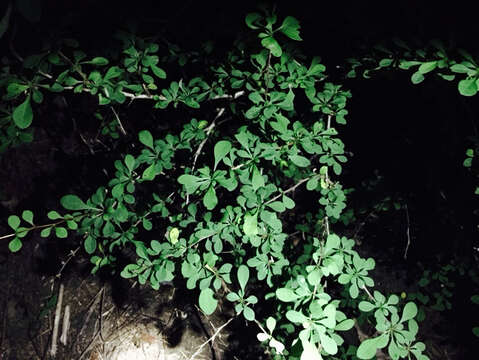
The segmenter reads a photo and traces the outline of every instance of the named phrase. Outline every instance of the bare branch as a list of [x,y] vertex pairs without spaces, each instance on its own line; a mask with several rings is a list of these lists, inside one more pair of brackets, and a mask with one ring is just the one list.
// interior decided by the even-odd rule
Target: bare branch
[[407,225],[406,233],[407,239],[407,243],[404,254],[404,260],[408,259],[407,258],[408,249],[409,249],[411,241],[410,236],[410,225],[409,214],[407,204],[405,204],[405,206]]
[[305,182],[306,182],[311,178],[309,177],[299,181],[298,183],[289,188],[283,192],[274,197],[265,203],[264,205],[266,205],[273,202],[279,198],[284,194],[288,193],[294,190]]
[[215,340],[216,336],[217,337],[224,327],[225,327],[235,318],[230,318],[227,322],[220,326],[216,331],[207,341],[200,345],[200,346],[196,351],[189,359],[190,360],[192,360],[199,355],[204,347],[209,343]]
[[127,134],[122,124],[118,114],[112,105],[111,107],[110,107],[115,116],[116,120],[119,125],[121,131],[123,135],[125,135]]

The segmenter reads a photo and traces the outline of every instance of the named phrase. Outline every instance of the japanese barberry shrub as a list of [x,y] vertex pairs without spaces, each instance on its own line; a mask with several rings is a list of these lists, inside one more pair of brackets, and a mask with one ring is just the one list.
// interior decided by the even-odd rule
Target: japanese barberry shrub
[[[35,107],[48,99],[51,92],[85,93],[98,98],[97,118],[104,124],[103,134],[124,134],[120,110],[131,102],[148,101],[153,109],[175,108],[197,114],[181,124],[178,131],[164,134],[154,128],[139,131],[137,145],[114,163],[115,175],[86,199],[70,193],[60,198],[64,211],[47,212],[50,222],[38,226],[31,210],[7,218],[12,233],[4,236],[12,252],[18,252],[30,231],[39,230],[42,237],[56,236],[59,240],[77,233],[92,264],[92,273],[105,268],[158,290],[162,284],[183,277],[189,290],[197,289],[199,307],[207,316],[216,310],[220,300],[232,302],[236,315],[256,324],[260,330],[257,336],[274,359],[336,359],[350,356],[342,334],[355,326],[355,313],[342,304],[352,301],[359,306],[354,310],[367,315],[375,329],[360,344],[354,354],[361,359],[371,359],[380,351],[387,352],[392,359],[407,358],[426,359],[424,343],[417,341],[416,305],[412,302],[401,304],[398,295],[385,296],[373,288],[374,282],[368,273],[375,268],[375,260],[362,258],[355,249],[353,240],[335,233],[331,225],[342,217],[347,197],[339,179],[347,157],[337,129],[346,124],[346,103],[351,94],[340,85],[327,81],[326,68],[317,57],[307,61],[295,45],[301,39],[299,22],[291,16],[280,21],[273,12],[247,14],[248,41],[238,41],[223,62],[209,66],[207,73],[187,79],[167,80],[167,67],[186,66],[192,58],[201,61],[203,55],[194,53],[182,57],[172,48],[163,54],[159,43],[124,32],[119,33],[120,49],[109,57],[87,55],[73,39],[66,39],[26,58],[21,68],[9,61],[0,72],[0,87],[5,93],[1,107],[5,115],[1,124],[3,148],[31,139]],[[304,192],[315,201],[319,219],[309,232],[298,230],[306,220],[299,200]],[[131,248],[135,255],[127,266],[117,268],[118,255]],[[309,106],[295,107],[299,96],[307,101]],[[202,112],[203,107],[217,109],[215,114]],[[112,122],[102,120],[113,114]]]

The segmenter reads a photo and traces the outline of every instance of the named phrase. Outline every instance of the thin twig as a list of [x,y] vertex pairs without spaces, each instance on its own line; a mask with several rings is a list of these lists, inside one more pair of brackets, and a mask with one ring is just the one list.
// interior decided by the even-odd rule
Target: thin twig
[[73,351],[77,341],[81,336],[87,325],[91,315],[92,314],[96,304],[99,300],[101,295],[104,290],[104,285],[97,293],[90,302],[90,304],[86,307],[88,307],[88,311],[79,332],[77,333],[73,342],[71,346],[71,351]]
[[201,353],[202,349],[209,343],[213,341],[217,337],[224,327],[225,327],[235,318],[230,318],[227,322],[220,326],[216,331],[207,341],[200,345],[200,346],[197,350],[189,359],[190,360],[192,360]]
[[62,261],[62,265],[60,269],[56,275],[55,277],[58,278],[62,277],[61,276],[61,274],[66,266],[71,260],[74,256],[75,257],[77,252],[79,251],[80,247],[78,247],[74,250],[71,250],[69,255],[67,259],[63,262]]
[[[213,129],[216,125],[216,120],[224,113],[225,109],[226,108],[220,108],[216,116],[213,120],[211,124],[205,129],[206,131],[206,136],[200,144],[195,152],[192,167],[192,172],[191,170],[192,174],[194,170],[196,165],[197,160],[203,148],[207,141],[209,136],[213,130]],[[189,194],[187,194],[186,197],[186,203],[188,206],[189,202]]]
[[279,198],[284,194],[288,193],[294,190],[305,182],[306,182],[311,178],[309,177],[299,181],[298,183],[289,188],[283,192],[274,197],[265,203],[264,205],[266,205],[273,202]]
[[365,291],[370,299],[375,303],[376,301],[372,294],[371,294],[368,289],[365,285],[360,288]]
[[105,292],[103,289],[101,296],[100,302],[99,317],[99,334],[101,339],[104,344],[105,342],[102,332],[102,322],[103,312],[104,298]]
[[225,94],[223,95],[219,95],[212,98],[212,100],[225,99],[236,99],[241,96],[244,95],[245,91],[239,91],[232,95]]
[[194,158],[192,167],[192,171],[194,171],[196,164],[198,158],[208,138],[216,124],[216,120],[224,113],[225,109],[226,108],[220,108],[215,118],[212,122],[206,129],[206,136],[200,144],[197,149],[194,155]]
[[78,358],[77,360],[81,360],[86,354],[88,351],[92,346],[95,342],[95,341],[99,334],[99,331],[97,331],[87,346],[82,352]]
[[409,247],[411,242],[410,237],[410,225],[409,214],[407,204],[405,204],[405,208],[407,224],[406,234],[407,238],[407,243],[404,254],[404,260],[406,260]]
[[125,135],[127,134],[123,126],[118,114],[112,105],[111,107],[110,107],[115,116],[115,118],[117,122],[119,125],[121,131],[123,135]]
[[[330,234],[330,227],[329,220],[328,216],[325,216],[324,219],[325,230],[326,232],[326,236],[329,236]],[[326,184],[330,185],[329,170],[328,172],[329,168],[327,167],[326,166],[325,174],[325,178]],[[329,130],[331,126],[331,115],[328,115],[327,122],[327,130]]]
[[[103,343],[105,342],[103,339],[101,332],[102,328],[101,318],[102,316],[102,311],[104,295],[105,290],[104,285],[100,290],[95,297],[95,298],[99,297],[97,296],[100,295],[100,299],[99,320],[99,327],[97,331],[95,333],[93,337],[86,348],[84,349],[80,355],[77,360],[81,360],[85,355],[87,352],[95,342],[99,335]],[[96,298],[92,305],[92,307],[96,304]]]

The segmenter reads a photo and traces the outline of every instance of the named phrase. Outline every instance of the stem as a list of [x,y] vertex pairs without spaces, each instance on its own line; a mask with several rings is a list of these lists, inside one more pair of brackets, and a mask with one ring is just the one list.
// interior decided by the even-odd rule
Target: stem
[[58,51],[58,54],[65,60],[70,64],[75,71],[77,73],[81,76],[84,82],[87,83],[89,82],[87,76],[77,68],[73,62],[65,55],[60,51]]
[[[198,158],[211,133],[216,125],[216,120],[225,112],[225,108],[220,108],[217,114],[210,125],[206,128],[206,136],[200,144],[195,152],[191,172],[193,173]],[[187,194],[186,197],[186,205],[190,204],[189,203],[189,194]]]
[[[325,216],[324,221],[326,231],[326,235],[329,236],[330,234],[330,226],[328,216]],[[330,182],[328,167],[326,167],[325,176],[325,180],[328,185]],[[330,115],[328,115],[327,122],[327,130],[329,130],[331,126],[331,120],[332,116]]]
[[282,195],[290,192],[293,191],[302,184],[310,179],[310,177],[309,177],[299,181],[298,183],[289,188],[283,192],[274,197],[265,203],[263,204],[266,205],[276,200],[282,196]]
[[360,288],[365,291],[370,299],[375,303],[376,303],[376,300],[375,299],[369,291],[366,286],[364,286]]
[[212,122],[206,129],[206,135],[205,139],[201,142],[196,151],[194,157],[192,168],[192,172],[194,171],[196,164],[198,158],[208,138],[216,124],[216,120],[220,117],[221,117],[225,110],[225,108],[221,108]]
[[69,220],[73,220],[75,221],[80,220],[84,217],[88,215],[87,214],[83,214],[75,217],[72,217],[72,219],[67,219],[63,218],[63,219],[56,222],[47,224],[39,225],[35,225],[28,228],[21,229],[20,231],[11,234],[5,235],[0,237],[0,241],[1,240],[13,237],[18,235],[19,234],[26,233],[32,230],[41,229],[50,227],[54,227],[60,224],[64,223]]
[[127,134],[122,124],[118,114],[112,105],[111,107],[110,107],[115,116],[116,120],[119,125],[120,129],[124,136],[125,135]]
[[407,235],[407,243],[404,254],[404,260],[406,260],[411,241],[410,236],[410,222],[408,208],[407,204],[405,204],[405,208],[407,224],[406,237]]

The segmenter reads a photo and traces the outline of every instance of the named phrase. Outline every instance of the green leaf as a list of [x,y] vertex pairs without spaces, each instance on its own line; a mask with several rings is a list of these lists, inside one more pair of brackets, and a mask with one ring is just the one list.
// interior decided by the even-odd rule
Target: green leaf
[[107,59],[103,57],[96,57],[91,60],[85,63],[90,64],[101,66],[108,65],[109,62],[108,59]]
[[142,223],[144,229],[148,231],[152,230],[153,226],[152,222],[148,219],[147,218],[143,218]]
[[207,315],[211,315],[216,309],[218,302],[218,300],[214,298],[214,292],[209,288],[205,288],[200,292],[199,299],[199,306],[202,311]]
[[231,143],[230,142],[226,140],[222,140],[215,144],[214,151],[215,163],[214,168],[215,170],[217,166],[220,161],[228,154],[232,147]]
[[359,304],[359,309],[363,312],[368,312],[374,309],[375,307],[374,305],[369,302],[365,301],[361,301]]
[[266,320],[266,326],[271,333],[272,333],[276,326],[276,319],[272,317],[268,317]]
[[289,158],[296,166],[301,167],[306,167],[310,165],[310,160],[305,157],[298,155],[290,155]]
[[44,238],[50,236],[51,230],[52,228],[50,227],[46,227],[48,228],[44,228],[40,233],[40,236]]
[[298,311],[292,310],[288,310],[286,313],[286,317],[290,322],[297,323],[301,323],[305,322],[308,318],[300,312]]
[[412,74],[411,79],[412,83],[415,84],[421,83],[424,79],[424,75],[419,72],[416,72]]
[[55,230],[55,235],[59,238],[67,238],[68,234],[67,230],[63,227],[56,227]]
[[[139,266],[136,264],[129,264],[125,266],[120,274],[121,276],[122,277],[127,279],[130,278],[137,276],[137,271]],[[91,259],[95,258],[95,256]]]
[[92,207],[90,207],[83,202],[77,195],[69,194],[70,195],[66,195],[61,198],[60,202],[65,209],[73,211],[90,209]]
[[178,228],[175,227],[171,229],[169,233],[169,239],[172,244],[176,244],[178,242],[179,236],[180,233]]
[[337,324],[335,328],[336,331],[346,331],[351,329],[354,325],[354,320],[350,319],[347,319]]
[[15,97],[23,92],[29,88],[29,86],[27,85],[16,83],[10,83],[7,88],[7,93],[9,98],[14,97]]
[[237,272],[238,279],[241,289],[244,291],[249,278],[249,268],[245,265],[240,265]]
[[406,70],[413,66],[419,65],[422,63],[418,61],[408,61],[402,60],[399,65],[399,68]]
[[329,354],[333,355],[337,353],[338,349],[336,342],[330,337],[328,335],[321,333],[320,334],[320,340],[321,344],[326,352]]
[[217,199],[215,188],[212,186],[210,186],[210,187],[203,197],[203,203],[205,207],[209,210],[211,210],[215,208],[218,202],[218,197]]
[[458,89],[461,95],[466,96],[473,96],[477,93],[478,89],[476,81],[475,77],[471,79],[464,79],[458,82]]
[[154,179],[157,174],[156,169],[156,165],[157,164],[153,163],[151,165],[144,170],[142,175],[142,179],[151,181],[152,180]]
[[166,74],[164,70],[160,68],[155,65],[151,65],[150,67],[153,72],[157,77],[161,79],[165,79],[166,78]]
[[114,67],[110,67],[105,75],[104,80],[107,81],[114,78],[119,77],[123,72],[124,71],[117,66],[112,66]]
[[138,133],[139,138],[139,141],[149,148],[153,149],[153,138],[151,134],[148,130],[143,130]]
[[22,244],[21,240],[17,237],[16,237],[10,241],[8,246],[10,251],[14,253],[20,250],[22,246]]
[[295,96],[292,90],[290,89],[288,93],[282,102],[277,105],[282,109],[287,111],[291,111],[294,110],[294,98]]
[[13,230],[17,230],[19,226],[21,221],[19,217],[15,215],[12,215],[8,217],[8,224]]
[[262,108],[257,106],[252,106],[254,107],[249,108],[245,114],[246,118],[249,119],[253,119],[257,118],[260,114]]
[[306,185],[307,190],[311,191],[316,189],[318,185],[318,178],[319,177],[315,176],[308,180],[308,181]]
[[435,69],[437,65],[437,61],[429,61],[431,62],[426,62],[420,65],[418,69],[418,72],[422,74],[425,74]]
[[245,306],[243,310],[243,314],[246,320],[251,321],[253,321],[255,318],[255,314],[251,307],[247,306]]
[[250,13],[246,15],[245,21],[247,26],[252,29],[257,29],[260,27],[253,24],[256,22],[263,17],[260,14],[256,13]]
[[293,302],[297,300],[299,298],[292,289],[286,288],[278,288],[276,291],[276,297],[280,300],[284,302]]
[[228,293],[226,297],[228,301],[234,302],[239,300],[240,299],[239,295],[233,292],[229,293]]
[[401,320],[401,322],[404,322],[414,318],[417,314],[417,312],[418,310],[416,305],[412,302],[408,302],[405,306],[403,310],[403,314]]
[[[49,88],[50,91],[55,92],[62,92],[64,90],[63,86],[58,83],[53,83]],[[80,87],[80,91],[77,91],[78,88],[75,88],[74,92],[80,92],[82,91]]]
[[284,20],[279,30],[288,37],[293,40],[302,41],[302,40],[299,34],[300,25],[297,19],[291,16],[287,16]]
[[248,97],[256,106],[262,102],[264,102],[264,100],[260,94],[258,93],[260,92],[253,92],[248,95]]
[[262,39],[261,44],[266,48],[271,51],[271,54],[276,57],[280,57],[282,54],[282,50],[279,44],[272,36],[269,36]]
[[478,304],[479,306],[479,295],[473,295],[472,297],[471,295],[471,300],[474,304]]
[[25,210],[24,212],[23,210],[22,217],[23,219],[30,224],[33,225],[33,212],[29,210]]
[[30,96],[27,96],[27,97],[23,103],[16,107],[13,113],[13,119],[16,126],[21,129],[25,129],[29,127],[31,125],[33,118],[33,114],[30,101]]
[[450,69],[451,71],[457,73],[468,73],[471,69],[462,64],[455,64],[450,67]]
[[135,159],[131,154],[127,154],[124,160],[125,164],[130,172],[132,172],[134,169],[136,163]]
[[253,215],[249,212],[245,214],[244,219],[243,232],[248,236],[254,236],[258,234],[257,219],[258,215],[257,213]]
[[36,89],[33,89],[32,96],[33,101],[38,104],[41,104],[43,101],[43,96],[42,92]]
[[292,199],[287,196],[283,194],[283,198],[282,199],[284,206],[288,209],[293,209],[295,207],[295,203]]
[[300,360],[321,360],[323,359],[319,352],[317,347],[312,344],[308,341],[302,341],[303,351]]
[[202,179],[196,176],[188,174],[184,174],[179,177],[178,180],[179,183],[185,186],[185,188],[188,194],[191,194],[195,192],[202,183]]
[[371,339],[367,339],[362,342],[357,350],[356,356],[360,359],[369,359],[373,358],[376,354],[376,352],[378,347],[378,343],[377,338],[373,338]]
[[268,204],[268,207],[272,208],[273,210],[277,212],[281,212],[285,211],[286,208],[283,202],[278,201],[274,201],[274,202]]
[[92,254],[95,252],[97,245],[96,238],[92,236],[87,236],[84,242],[84,246],[85,250],[88,254]]
[[254,166],[253,169],[252,184],[254,192],[255,191],[259,188],[265,186],[264,178],[256,166]]

